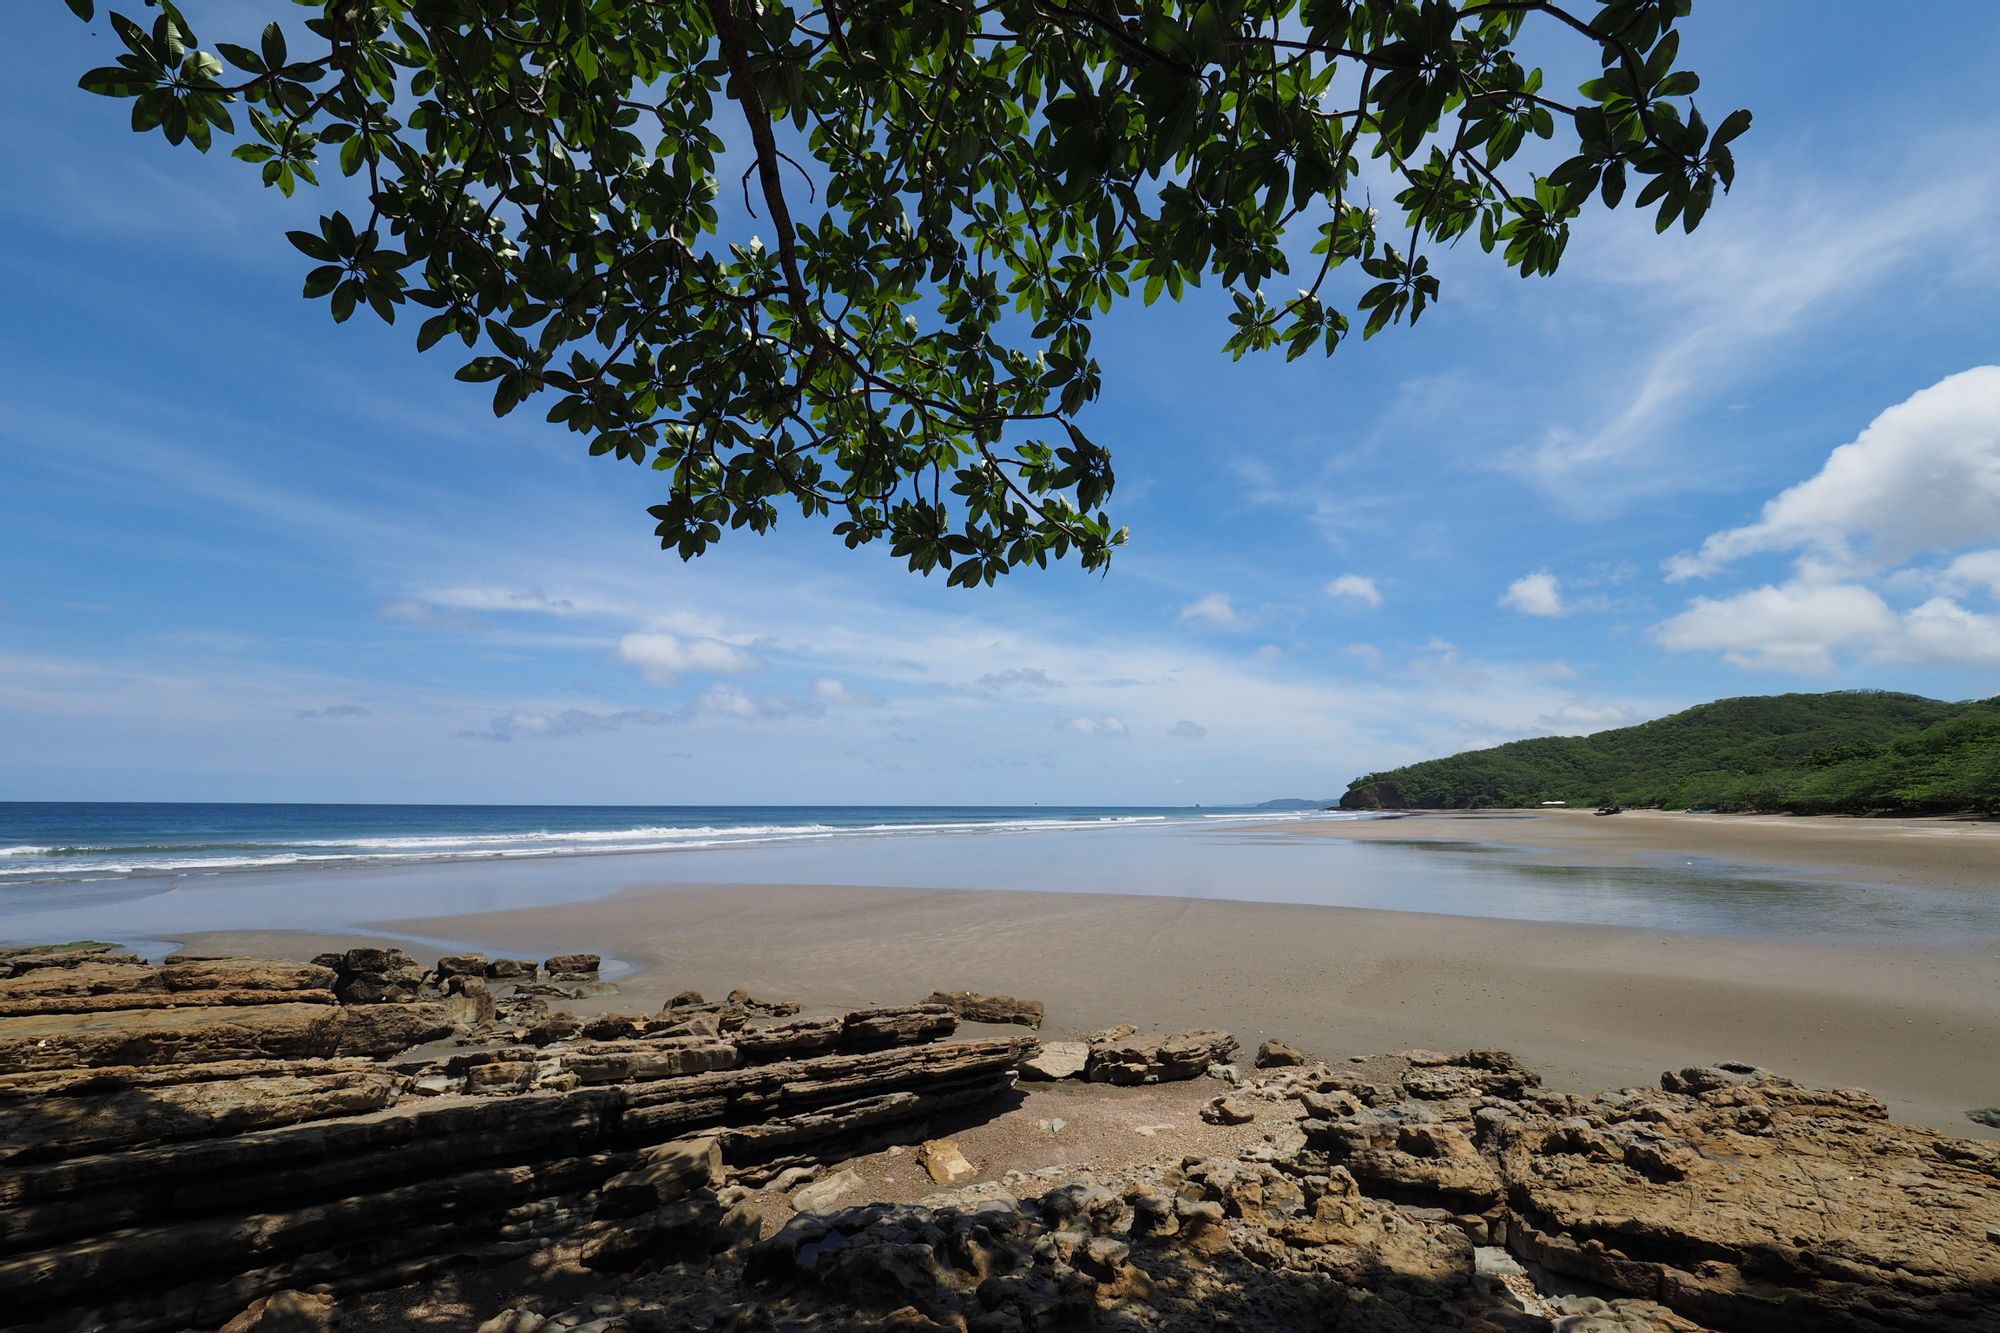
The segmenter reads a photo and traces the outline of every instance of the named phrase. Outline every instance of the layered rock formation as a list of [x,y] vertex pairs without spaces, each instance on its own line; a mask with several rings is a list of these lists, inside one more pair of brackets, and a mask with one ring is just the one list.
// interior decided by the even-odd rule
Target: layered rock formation
[[[329,1327],[356,1292],[420,1278],[452,1263],[516,1259],[517,1295],[487,1333],[900,1329],[1008,1333],[1089,1327],[1183,1333],[1222,1327],[1374,1333],[1765,1333],[2000,1330],[2000,1147],[1892,1124],[1879,1101],[1731,1065],[1668,1072],[1657,1086],[1582,1097],[1554,1092],[1504,1051],[1412,1052],[1330,1064],[1273,1041],[1246,1074],[1223,1032],[1144,1037],[1126,1028],[1038,1051],[1033,1038],[953,1041],[956,1015],[940,1003],[814,1016],[738,993],[714,1003],[688,992],[656,1014],[567,1015],[529,988],[557,985],[535,966],[459,955],[426,970],[390,950],[361,950],[303,965],[188,958],[161,967],[81,955],[15,968],[0,989],[0,1320],[40,1330]],[[918,1141],[944,1112],[994,1103],[1025,1065],[1065,1080],[1019,1112],[1052,1136],[1066,1124],[1038,1104],[1115,1121],[1131,1085],[1213,1075],[1234,1085],[1221,1097],[1175,1092],[1207,1150],[1133,1165],[1007,1172],[971,1144],[975,1116],[913,1155],[930,1180],[956,1187],[912,1205],[870,1204],[868,1153]],[[561,956],[563,986],[596,985],[595,958]],[[430,1037],[441,1021],[453,1045],[372,1057]]]
[[534,1333],[580,1328],[781,1330],[954,1330],[989,1333],[1094,1327],[1179,1333],[1220,1328],[1378,1333],[1597,1333],[1982,1331],[2000,1328],[2000,1155],[1991,1146],[1893,1125],[1864,1093],[1813,1090],[1764,1072],[1726,1066],[1669,1073],[1659,1086],[1584,1098],[1552,1093],[1504,1052],[1414,1053],[1336,1065],[1308,1063],[1250,1076],[1232,1097],[1256,1107],[1264,1139],[1233,1157],[1188,1157],[1115,1170],[1020,1173],[904,1206],[870,1204],[799,1215],[756,1244],[737,1237],[690,1261],[685,1239],[624,1252],[633,1277],[582,1307],[516,1308],[489,1327]]
[[[749,1026],[747,1006],[684,1006],[611,1041],[572,1036],[534,1047],[515,1040],[556,1017],[506,997],[521,1026],[500,1027],[483,962],[461,957],[425,970],[394,950],[357,950],[313,964],[183,959],[155,969],[135,962],[80,961],[0,979],[0,1187],[0,1306],[10,1327],[118,1330],[217,1325],[256,1299],[287,1288],[380,1286],[464,1258],[502,1258],[576,1236],[605,1264],[671,1230],[706,1245],[727,1215],[709,1199],[677,1219],[658,1214],[713,1183],[724,1163],[748,1181],[920,1132],[929,1116],[1004,1093],[1031,1039],[953,1042],[950,1010],[927,1004]],[[395,1063],[372,1059],[451,1036],[473,1049]],[[598,960],[575,954],[554,960],[577,977]],[[451,1006],[466,994],[485,996],[483,1007]]]

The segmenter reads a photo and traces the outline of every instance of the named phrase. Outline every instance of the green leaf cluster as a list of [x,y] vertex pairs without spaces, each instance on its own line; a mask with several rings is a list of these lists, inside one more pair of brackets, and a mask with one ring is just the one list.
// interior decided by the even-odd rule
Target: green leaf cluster
[[[1146,305],[1213,281],[1231,296],[1226,351],[1334,352],[1357,323],[1364,338],[1421,316],[1441,295],[1430,252],[1466,238],[1524,276],[1554,272],[1580,213],[1624,197],[1691,228],[1730,181],[1741,110],[1708,129],[1677,51],[1689,0],[1613,0],[1582,12],[1545,0],[822,0],[307,0],[308,17],[203,50],[175,0],[148,27],[112,14],[120,55],[80,80],[89,92],[133,100],[132,127],[207,151],[219,133],[268,186],[289,195],[330,167],[358,184],[363,202],[290,234],[308,261],[302,288],[342,322],[364,308],[388,323],[417,306],[420,351],[458,341],[461,380],[490,386],[496,414],[534,404],[601,454],[655,468],[663,498],[650,509],[661,545],[691,558],[732,530],[766,531],[787,508],[826,521],[848,547],[884,541],[910,568],[976,587],[1014,568],[1068,558],[1101,569],[1127,535],[1106,512],[1115,481],[1109,452],[1080,421],[1103,387],[1094,323],[1136,292]],[[1597,71],[1571,98],[1553,97],[1523,48],[1547,41]],[[723,236],[717,200],[739,192],[761,235]],[[750,168],[724,171],[725,142],[737,143]]]
[[2000,812],[2000,699],[1956,704],[1876,690],[1726,699],[1638,726],[1577,738],[1537,738],[1367,775],[1355,781],[1340,802],[1344,808],[1458,808],[1532,806],[1557,799],[1571,804],[1827,814]]

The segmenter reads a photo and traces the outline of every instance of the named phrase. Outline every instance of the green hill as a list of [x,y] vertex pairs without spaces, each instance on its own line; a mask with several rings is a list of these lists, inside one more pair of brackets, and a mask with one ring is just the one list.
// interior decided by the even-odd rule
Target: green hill
[[1344,809],[1402,809],[1530,806],[1545,802],[1805,813],[1940,813],[1970,810],[2000,815],[2000,699],[1955,703],[1877,690],[1724,699],[1644,724],[1585,736],[1530,739],[1362,776],[1339,802]]

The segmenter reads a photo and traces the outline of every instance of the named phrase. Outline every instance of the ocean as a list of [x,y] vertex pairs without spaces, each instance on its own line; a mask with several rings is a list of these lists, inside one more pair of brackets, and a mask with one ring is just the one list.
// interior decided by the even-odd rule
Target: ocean
[[882,838],[903,835],[984,835],[1097,828],[1110,825],[1297,817],[1289,811],[1130,807],[692,806],[547,806],[0,802],[0,885],[145,876],[186,876],[313,867],[706,850],[750,845]]
[[[1379,818],[1373,815],[1240,808],[815,806],[671,807],[0,803],[0,941],[112,938],[163,952],[191,932],[225,930],[379,931],[382,923],[588,902],[633,889],[764,884],[1136,895],[1318,905],[1753,936],[1924,944],[2000,938],[2000,901],[1962,891],[1857,882],[1791,869],[1676,856],[1647,857],[1634,864],[1566,864],[1480,842],[1306,837],[1274,824]],[[465,943],[443,935],[432,941],[449,952]]]

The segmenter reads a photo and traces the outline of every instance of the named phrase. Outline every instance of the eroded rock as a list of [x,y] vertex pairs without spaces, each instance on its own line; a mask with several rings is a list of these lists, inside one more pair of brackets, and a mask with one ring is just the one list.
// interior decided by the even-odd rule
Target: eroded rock
[[989,995],[964,991],[936,991],[929,998],[929,1003],[942,1005],[951,1010],[960,1020],[1001,1024],[1016,1024],[1034,1029],[1042,1027],[1045,1009],[1041,1001],[1019,999],[1004,995]]
[[1020,1072],[1024,1081],[1052,1081],[1084,1077],[1090,1058],[1091,1046],[1083,1042],[1043,1042],[1037,1052],[1022,1062]]
[[1235,1038],[1226,1033],[1209,1030],[1195,1030],[1158,1038],[1129,1037],[1093,1046],[1085,1075],[1091,1081],[1127,1085],[1184,1080],[1202,1076],[1212,1064],[1226,1064],[1238,1047]]

